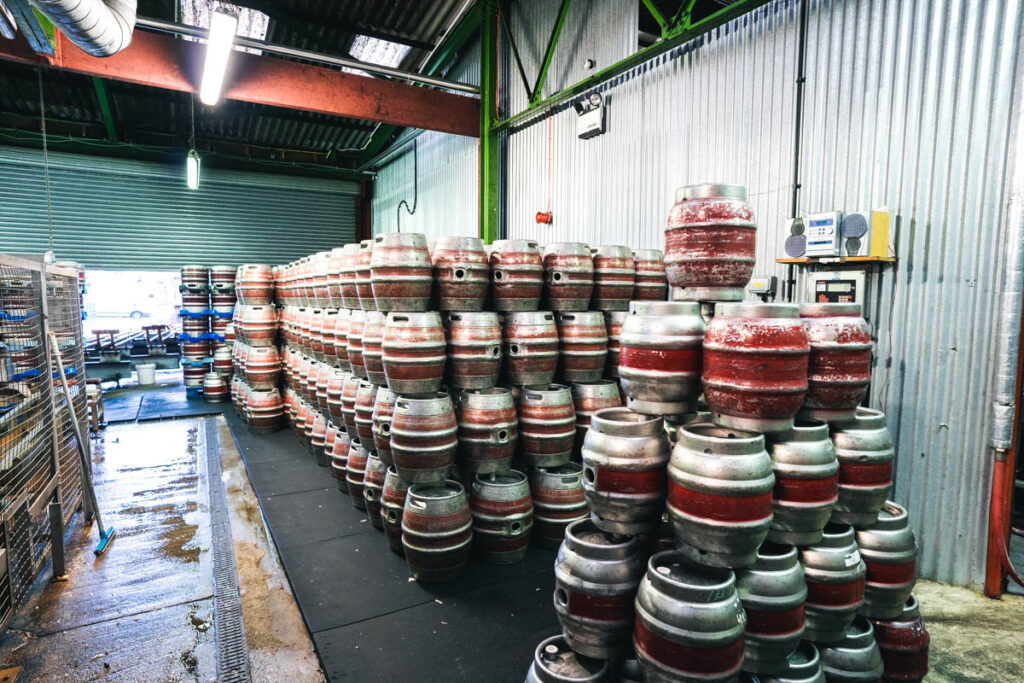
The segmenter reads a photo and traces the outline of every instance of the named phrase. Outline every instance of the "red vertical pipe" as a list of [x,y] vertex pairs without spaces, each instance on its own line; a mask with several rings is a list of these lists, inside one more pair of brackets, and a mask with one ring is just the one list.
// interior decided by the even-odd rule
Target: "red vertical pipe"
[[[1005,589],[1006,577],[1008,573],[1019,583],[1024,584],[1010,562],[1007,547],[1010,526],[1011,506],[1017,449],[1019,441],[1019,432],[1022,386],[1024,379],[1024,328],[1022,328],[1017,360],[1014,421],[1014,431],[1010,449],[1004,453],[997,452],[993,467],[992,484],[989,512],[988,536],[984,592],[987,597],[999,598]],[[1024,301],[1022,301],[1022,313],[1024,313]]]

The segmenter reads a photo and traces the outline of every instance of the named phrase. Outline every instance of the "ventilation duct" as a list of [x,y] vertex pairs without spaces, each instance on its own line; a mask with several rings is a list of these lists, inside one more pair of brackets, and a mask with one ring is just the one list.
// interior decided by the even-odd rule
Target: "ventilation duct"
[[129,45],[136,20],[137,0],[33,0],[33,4],[77,46],[85,52],[95,57],[108,57],[122,50]]

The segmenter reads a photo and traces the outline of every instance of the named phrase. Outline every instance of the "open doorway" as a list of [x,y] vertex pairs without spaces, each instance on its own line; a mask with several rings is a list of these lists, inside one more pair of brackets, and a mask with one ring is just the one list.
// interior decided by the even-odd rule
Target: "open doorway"
[[180,383],[179,348],[177,341],[181,328],[179,316],[181,302],[179,273],[163,271],[133,271],[87,270],[85,276],[85,291],[83,297],[83,336],[85,341],[87,376],[102,381],[107,386],[119,386],[123,383],[133,384],[135,367],[140,362],[154,362],[166,381]]

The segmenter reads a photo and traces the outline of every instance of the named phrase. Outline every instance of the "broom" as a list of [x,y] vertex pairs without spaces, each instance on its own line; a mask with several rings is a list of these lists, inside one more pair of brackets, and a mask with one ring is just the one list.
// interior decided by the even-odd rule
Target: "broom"
[[78,420],[75,411],[69,387],[67,383],[63,361],[60,354],[57,337],[47,326],[47,333],[58,371],[58,375],[71,419],[71,424],[76,440],[81,465],[83,486],[90,508],[93,512],[99,533],[100,541],[94,550],[95,555],[99,556],[105,552],[116,534],[114,527],[104,528],[90,474],[90,467]]

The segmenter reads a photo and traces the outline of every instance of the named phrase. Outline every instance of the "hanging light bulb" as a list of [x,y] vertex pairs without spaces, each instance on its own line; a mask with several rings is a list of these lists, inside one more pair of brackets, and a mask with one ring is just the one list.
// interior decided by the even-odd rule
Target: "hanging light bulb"
[[211,17],[205,60],[200,90],[200,99],[204,104],[212,106],[219,101],[229,58],[231,53],[237,30],[238,21],[237,17],[221,10],[216,10]]
[[195,149],[191,149],[187,154],[186,160],[187,182],[188,188],[192,190],[197,190],[199,186],[200,174],[200,157]]

